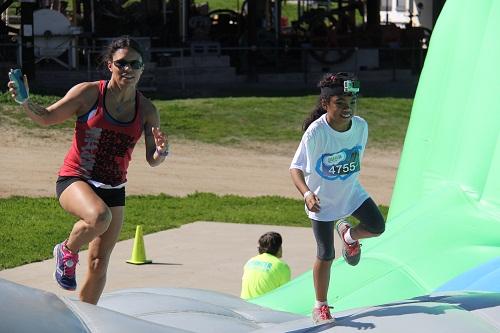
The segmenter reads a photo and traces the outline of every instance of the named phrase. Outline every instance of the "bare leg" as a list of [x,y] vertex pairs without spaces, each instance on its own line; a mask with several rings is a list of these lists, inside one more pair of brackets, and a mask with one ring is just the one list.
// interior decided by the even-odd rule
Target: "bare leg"
[[322,302],[327,302],[327,297],[330,279],[330,273],[332,262],[332,260],[325,261],[325,260],[316,259],[313,268],[313,274],[314,284],[316,296],[316,300]]
[[88,259],[88,269],[84,283],[80,291],[80,299],[81,301],[93,304],[97,304],[106,284],[107,270],[111,253],[115,245],[122,227],[124,214],[124,206],[119,207],[110,207],[113,217],[110,225],[106,232],[96,238],[89,244]]
[[112,214],[110,209],[95,193],[89,185],[83,181],[77,181],[68,186],[61,195],[59,200],[62,207],[68,212],[80,218],[74,225],[68,239],[67,246],[72,252],[77,252],[84,245],[89,243],[96,237],[104,233],[108,228],[112,218]]

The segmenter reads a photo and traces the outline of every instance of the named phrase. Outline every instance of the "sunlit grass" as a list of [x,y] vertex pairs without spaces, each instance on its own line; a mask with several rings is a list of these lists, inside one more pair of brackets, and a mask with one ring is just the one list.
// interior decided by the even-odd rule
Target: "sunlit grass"
[[[283,143],[298,142],[302,134],[302,124],[304,120],[316,104],[317,95],[303,96],[271,97],[236,97],[169,100],[155,100],[154,103],[160,113],[162,126],[172,138],[188,139],[208,143],[230,145],[237,145],[248,142],[273,143]],[[400,148],[403,142],[409,120],[412,103],[412,99],[380,98],[359,98],[358,114],[367,120],[369,125],[369,143],[371,147],[384,148]],[[32,128],[37,127],[8,96],[4,93],[0,99],[0,115],[4,122],[17,126]],[[49,105],[58,99],[54,96],[46,96],[34,95],[33,100],[43,105]],[[72,119],[62,124],[53,128],[72,128],[74,124]]]
[[[178,197],[163,195],[131,196],[127,197],[125,221],[119,240],[129,239],[134,237],[136,225],[142,225],[145,234],[179,227],[184,224],[199,221],[212,221],[251,224],[266,224],[275,225],[309,227],[309,221],[304,212],[303,202],[299,200],[273,196],[266,196],[249,198],[233,195],[220,196],[208,193],[197,193],[184,197]],[[64,211],[55,198],[36,198],[12,197],[0,199],[0,270],[46,259],[51,257],[53,246],[67,237],[76,219]],[[387,215],[387,207],[381,207],[383,214]]]

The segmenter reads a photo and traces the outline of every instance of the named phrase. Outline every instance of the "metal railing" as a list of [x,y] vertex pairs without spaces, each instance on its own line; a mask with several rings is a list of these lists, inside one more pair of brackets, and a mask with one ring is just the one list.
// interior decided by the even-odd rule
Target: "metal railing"
[[[305,45],[301,47],[241,47],[199,48],[188,47],[182,48],[152,47],[147,50],[153,66],[152,72],[175,72],[177,82],[179,87],[183,90],[196,83],[190,70],[193,65],[189,60],[194,58],[213,57],[225,57],[229,59],[224,66],[234,68],[235,76],[245,77],[247,81],[257,81],[262,75],[294,73],[302,76],[303,83],[307,83],[312,79],[316,79],[318,73],[328,71],[349,71],[359,73],[368,72],[372,70],[383,70],[390,75],[389,81],[399,81],[402,69],[418,78],[424,61],[426,50],[417,48],[318,48]],[[87,81],[91,81],[97,74],[104,75],[110,74],[98,63],[105,47],[85,46],[74,46],[60,57],[68,57],[69,52],[75,55],[74,62],[69,66],[69,70],[86,72]],[[15,52],[16,45],[8,44],[2,44],[0,50],[0,62],[3,53],[11,57],[16,54],[18,59],[4,59],[2,60],[20,63],[19,51]],[[320,62],[321,58],[338,57],[341,61],[332,61]],[[55,65],[51,70],[68,70],[61,66]],[[36,69],[44,69],[45,63],[38,63]]]

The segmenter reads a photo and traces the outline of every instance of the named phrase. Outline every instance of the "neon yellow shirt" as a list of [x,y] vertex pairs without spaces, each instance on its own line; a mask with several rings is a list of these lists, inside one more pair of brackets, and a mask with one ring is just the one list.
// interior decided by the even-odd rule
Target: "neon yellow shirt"
[[242,279],[242,283],[241,298],[248,299],[262,295],[290,281],[291,275],[290,268],[285,262],[274,256],[267,253],[263,253],[248,260],[244,267],[244,271]]

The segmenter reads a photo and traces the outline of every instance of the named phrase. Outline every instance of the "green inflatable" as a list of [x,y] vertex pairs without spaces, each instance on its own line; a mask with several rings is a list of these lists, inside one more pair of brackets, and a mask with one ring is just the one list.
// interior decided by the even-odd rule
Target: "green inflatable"
[[[360,264],[355,267],[348,266],[341,258],[333,263],[328,301],[335,307],[334,312],[357,307],[377,305],[427,294],[461,273],[500,256],[500,41],[498,35],[500,28],[500,0],[469,1],[465,0],[447,0],[434,30],[424,68],[418,85],[389,213],[386,231],[380,238],[363,241],[363,252]],[[282,287],[251,302],[275,309],[309,315],[315,299],[311,271],[304,274]]]

